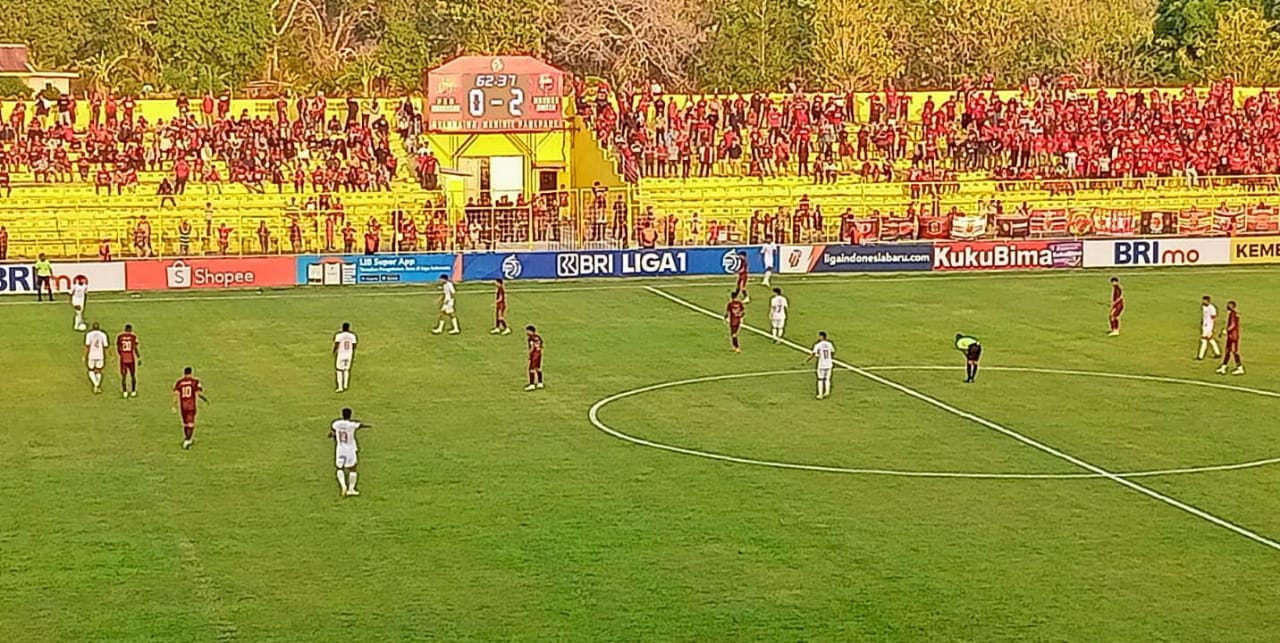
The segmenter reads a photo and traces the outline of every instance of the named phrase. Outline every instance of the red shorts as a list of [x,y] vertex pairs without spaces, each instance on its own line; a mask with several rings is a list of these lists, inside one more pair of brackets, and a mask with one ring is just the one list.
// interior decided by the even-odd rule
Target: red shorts
[[495,310],[495,318],[501,320],[505,318],[506,308],[506,304],[497,304]]
[[196,415],[196,409],[192,408],[183,408],[180,410],[184,427],[192,427],[195,425]]
[[1111,317],[1116,318],[1120,317],[1124,310],[1124,304],[1113,305],[1111,312]]
[[733,334],[737,334],[740,330],[742,323],[742,319],[729,319],[729,328]]
[[748,282],[748,278],[739,274],[737,282],[737,289],[740,291],[744,290],[747,286]]
[[129,374],[131,375],[136,374],[136,362],[132,361],[120,361],[119,368],[121,375]]
[[540,351],[535,353],[531,353],[529,357],[529,371],[541,370],[542,366],[542,355]]
[[1227,336],[1225,343],[1225,354],[1233,354],[1239,352],[1239,338],[1235,337]]

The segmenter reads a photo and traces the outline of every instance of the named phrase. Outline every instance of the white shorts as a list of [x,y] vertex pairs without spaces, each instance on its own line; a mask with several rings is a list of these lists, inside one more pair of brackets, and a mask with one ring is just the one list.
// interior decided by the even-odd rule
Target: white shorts
[[772,327],[782,327],[786,325],[786,317],[771,317],[770,320]]
[[834,370],[830,367],[823,368],[819,367],[816,372],[818,379],[823,380],[827,380],[831,378],[832,370]]
[[1202,326],[1202,338],[1207,339],[1212,339],[1214,336],[1214,326]]
[[79,310],[83,310],[85,305],[85,300],[81,299],[78,300],[73,298],[72,303],[73,308]]
[[454,302],[448,301],[443,304],[441,308],[441,312],[448,315],[454,315],[455,309]]
[[87,365],[89,369],[95,370],[99,370],[103,369],[104,365],[104,358],[96,358],[90,357],[87,361]]
[[335,366],[336,370],[341,371],[345,371],[350,370],[352,361],[352,357],[338,357],[335,362]]
[[335,462],[335,466],[340,469],[349,468],[356,466],[358,460],[357,453],[354,449],[338,449],[336,453]]

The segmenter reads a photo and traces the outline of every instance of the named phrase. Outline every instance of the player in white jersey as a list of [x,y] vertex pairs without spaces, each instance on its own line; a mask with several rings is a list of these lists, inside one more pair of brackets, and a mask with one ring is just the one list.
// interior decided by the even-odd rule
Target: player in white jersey
[[102,372],[105,362],[106,353],[108,349],[109,341],[107,334],[101,330],[98,322],[94,322],[91,329],[85,336],[84,347],[85,361],[88,371],[89,379],[93,385],[93,391],[96,395],[101,393]]
[[458,334],[460,331],[455,309],[456,287],[447,275],[440,275],[442,297],[437,326],[432,330],[433,334],[441,334],[444,330],[446,319],[451,322],[450,334]]
[[84,314],[88,290],[88,280],[83,276],[77,276],[72,283],[70,290],[70,301],[74,311],[73,328],[78,331],[85,331]]
[[350,329],[350,323],[343,322],[340,332],[336,334],[334,338],[333,353],[335,357],[335,366],[337,387],[336,392],[341,393],[349,389],[350,371],[357,343],[357,337]]
[[818,332],[819,339],[813,346],[805,363],[816,358],[817,362],[817,399],[821,400],[829,396],[831,388],[831,376],[834,365],[834,359],[835,349],[833,344],[829,341],[825,332]]
[[783,338],[789,305],[789,301],[782,293],[781,288],[773,288],[773,296],[770,301],[769,312],[769,316],[771,327],[771,336],[773,337],[774,343],[778,343]]
[[761,251],[764,268],[763,285],[767,287],[770,286],[771,277],[775,267],[775,263],[779,247],[770,239],[762,246]]
[[355,496],[360,495],[356,488],[358,475],[357,471],[358,449],[356,441],[356,431],[365,428],[372,428],[372,425],[353,420],[351,408],[344,408],[341,413],[342,417],[332,422],[329,437],[334,440],[336,449],[335,464],[337,471],[337,476],[340,486],[340,496]]
[[1211,347],[1215,357],[1221,357],[1221,351],[1215,337],[1217,310],[1208,294],[1202,298],[1202,329],[1199,349],[1196,360],[1204,360],[1207,348]]

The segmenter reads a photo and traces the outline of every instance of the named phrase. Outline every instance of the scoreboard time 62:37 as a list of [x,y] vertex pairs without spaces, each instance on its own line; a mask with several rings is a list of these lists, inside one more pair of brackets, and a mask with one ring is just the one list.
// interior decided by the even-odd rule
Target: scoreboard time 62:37
[[562,106],[564,92],[564,72],[529,56],[463,56],[427,72],[427,131],[466,133],[538,132],[562,129],[565,125]]

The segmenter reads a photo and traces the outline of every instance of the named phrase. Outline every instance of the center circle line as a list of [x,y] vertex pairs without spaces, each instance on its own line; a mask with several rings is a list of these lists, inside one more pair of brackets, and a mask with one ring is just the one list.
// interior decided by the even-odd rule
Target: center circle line
[[[713,375],[656,383],[613,394],[595,402],[588,411],[588,418],[596,429],[612,437],[637,445],[689,456],[731,463],[781,469],[840,474],[925,478],[1011,480],[1065,480],[1096,479],[1108,477],[1095,473],[1045,473],[933,471],[831,466],[757,459],[695,449],[648,440],[619,431],[600,420],[599,413],[602,408],[619,400],[654,391],[701,383],[804,373],[813,373],[810,368]],[[1192,385],[1270,397],[1280,398],[1280,392],[1172,377],[1063,369],[1007,366],[987,366],[985,371],[1086,376]],[[1280,456],[1242,462],[1188,467],[1113,473],[1111,477],[1138,478],[1230,471],[1262,467],[1280,463]],[[932,371],[959,370],[963,367],[930,365],[892,366],[859,367],[868,371]]]

